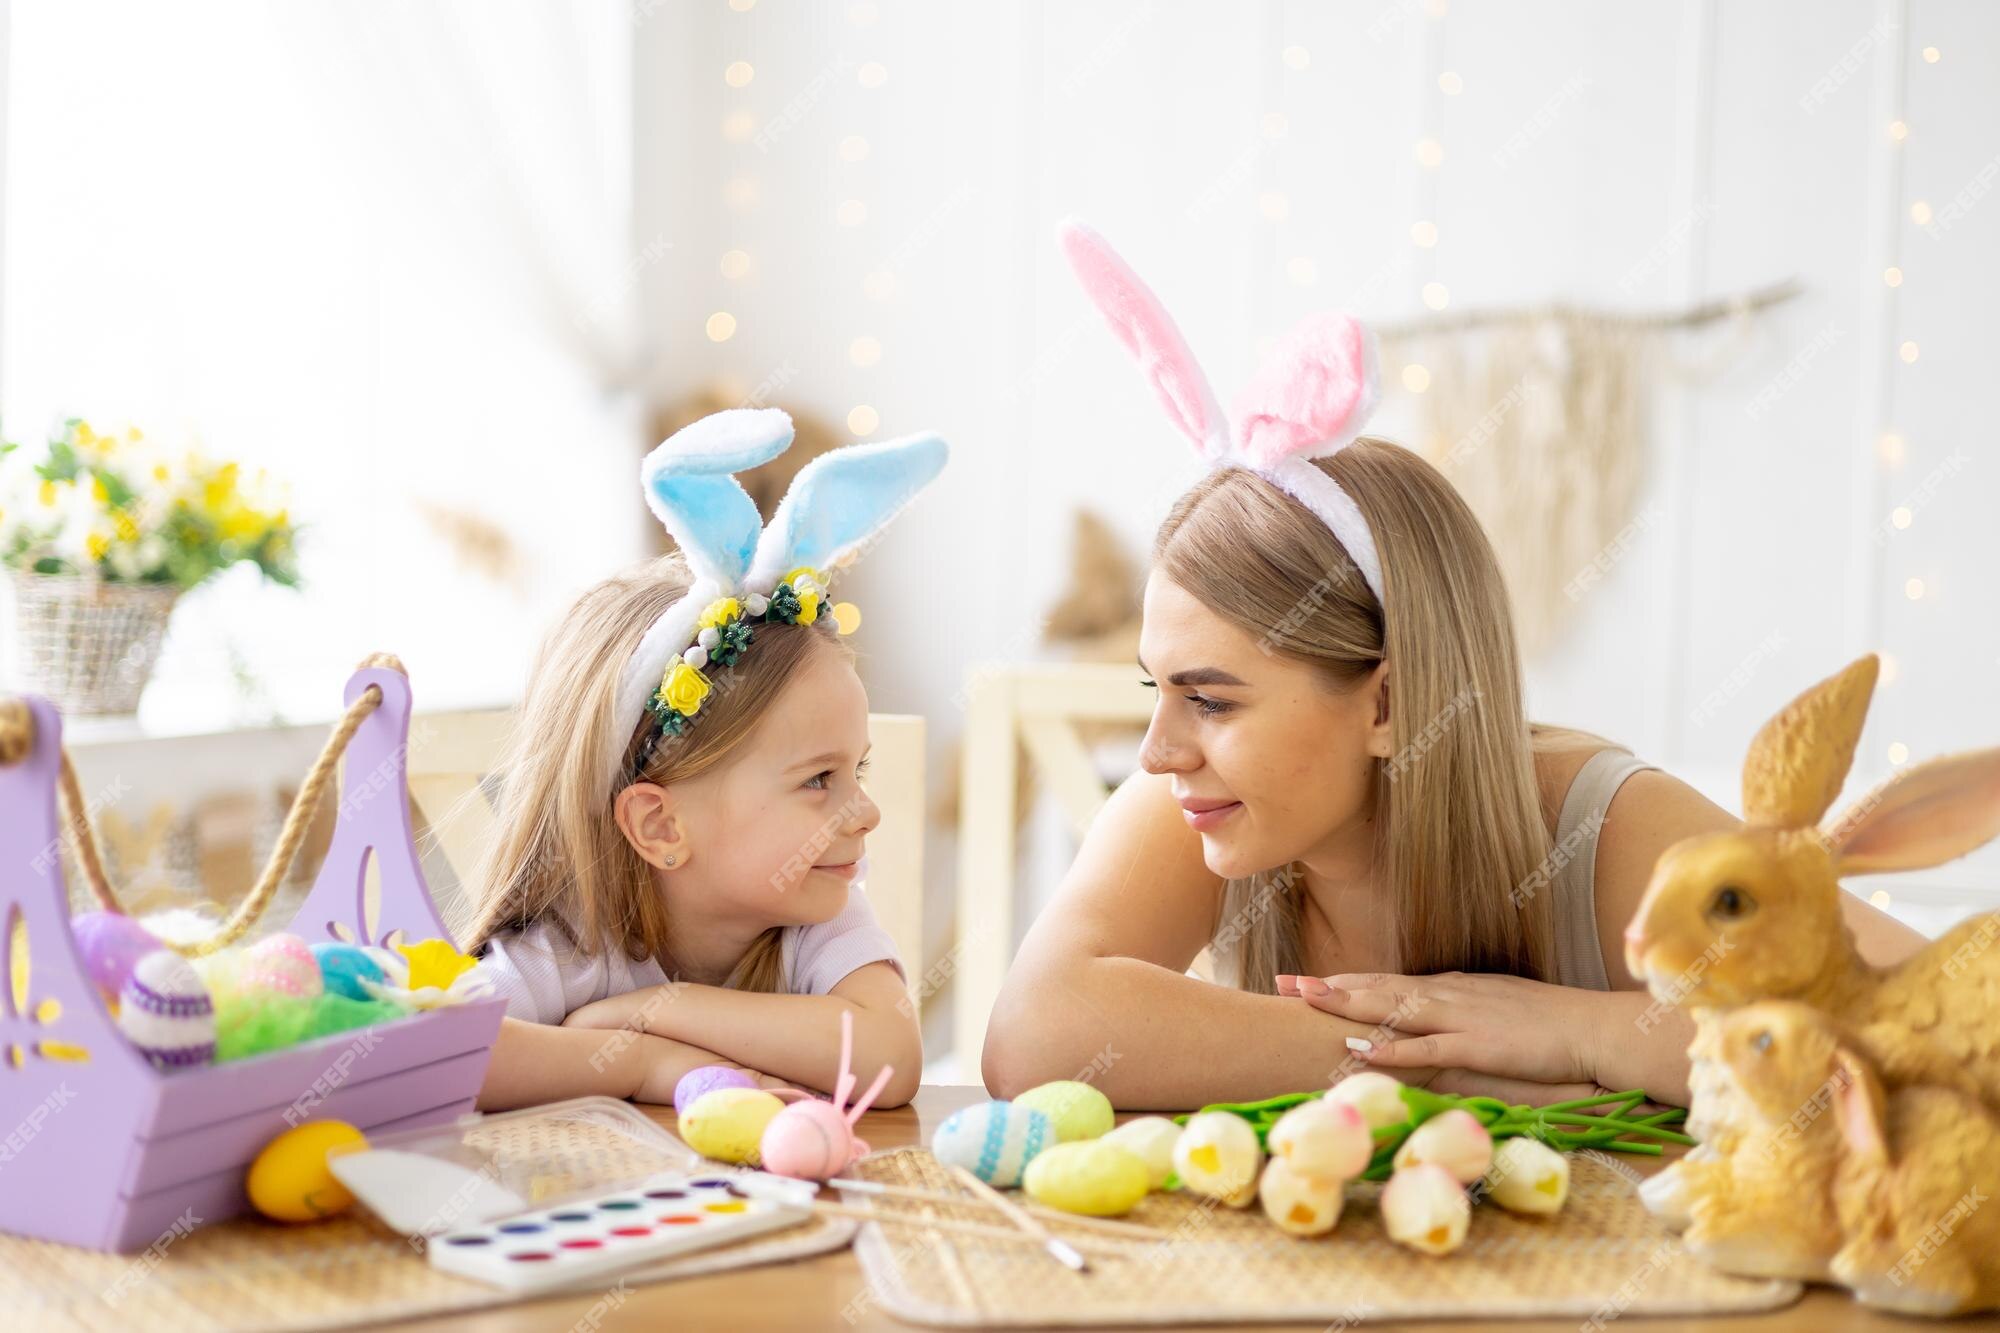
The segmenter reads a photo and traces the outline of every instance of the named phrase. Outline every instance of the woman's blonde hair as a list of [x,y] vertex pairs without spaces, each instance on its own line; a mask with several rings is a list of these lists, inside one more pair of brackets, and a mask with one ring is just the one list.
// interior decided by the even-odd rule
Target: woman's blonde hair
[[[752,645],[735,664],[712,674],[713,688],[693,725],[682,736],[662,738],[639,769],[641,751],[653,720],[617,716],[617,684],[633,648],[662,612],[689,592],[693,578],[679,555],[669,555],[599,583],[584,593],[545,638],[500,769],[500,830],[472,878],[473,920],[463,935],[474,953],[496,934],[547,923],[585,956],[618,949],[634,960],[666,958],[668,915],[652,869],[626,840],[613,817],[613,801],[624,785],[641,780],[664,785],[691,779],[723,763],[751,734],[760,716],[815,650],[815,642],[845,653],[845,644],[807,625],[757,624]],[[725,984],[744,990],[783,991],[780,926],[762,933]],[[602,779],[615,751],[621,778],[607,790]]]
[[[1539,797],[1508,600],[1494,553],[1473,514],[1446,480],[1419,456],[1382,440],[1364,439],[1316,464],[1340,483],[1360,508],[1379,549],[1387,606],[1379,605],[1340,543],[1320,520],[1269,482],[1240,469],[1214,471],[1181,497],[1158,531],[1153,556],[1161,574],[1279,655],[1309,664],[1335,688],[1351,688],[1387,658],[1393,755],[1375,771],[1377,863],[1393,914],[1397,972],[1416,974],[1458,969],[1554,979],[1554,927],[1547,893],[1520,893],[1552,848]],[[1271,993],[1276,973],[1301,973],[1301,880],[1294,867],[1279,867],[1228,885],[1212,948],[1220,977],[1244,989]]]

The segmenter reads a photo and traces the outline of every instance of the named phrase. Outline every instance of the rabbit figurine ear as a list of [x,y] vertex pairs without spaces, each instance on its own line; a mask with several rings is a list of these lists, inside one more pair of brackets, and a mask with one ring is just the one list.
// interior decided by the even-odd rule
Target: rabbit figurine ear
[[944,440],[931,432],[883,442],[848,446],[820,456],[801,469],[757,543],[745,583],[754,591],[766,591],[791,570],[804,565],[825,572],[846,562],[942,471],[948,452]]
[[1361,323],[1343,313],[1323,312],[1306,317],[1287,334],[1234,403],[1235,454],[1254,467],[1270,469],[1289,457],[1312,458],[1333,454],[1357,438],[1380,399],[1376,339]]
[[1758,826],[1802,828],[1816,824],[1831,806],[1846,780],[1864,725],[1879,669],[1879,660],[1872,652],[1797,696],[1759,730],[1747,752],[1742,778],[1742,801],[1746,822]]
[[1219,461],[1227,450],[1228,425],[1208,381],[1171,316],[1151,290],[1099,234],[1076,220],[1065,220],[1058,229],[1058,243],[1085,292],[1123,344],[1134,355],[1172,421],[1210,461]]
[[678,431],[646,456],[640,473],[648,504],[672,537],[698,579],[728,587],[741,582],[755,553],[763,524],[754,503],[731,474],[760,465],[782,454],[794,438],[790,416],[778,408],[724,410],[703,418]]

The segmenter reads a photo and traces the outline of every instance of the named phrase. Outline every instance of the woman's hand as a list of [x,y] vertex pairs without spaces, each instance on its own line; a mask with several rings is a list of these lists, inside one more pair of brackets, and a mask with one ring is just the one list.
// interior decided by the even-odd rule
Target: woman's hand
[[1325,978],[1278,976],[1279,994],[1296,995],[1326,1013],[1378,1027],[1367,1049],[1354,1049],[1355,1059],[1371,1067],[1393,1069],[1425,1067],[1468,1072],[1521,1083],[1594,1085],[1597,1081],[1599,1038],[1607,1022],[1616,1024],[1629,1004],[1616,1004],[1622,997],[1497,974],[1451,973],[1431,975],[1343,974]]

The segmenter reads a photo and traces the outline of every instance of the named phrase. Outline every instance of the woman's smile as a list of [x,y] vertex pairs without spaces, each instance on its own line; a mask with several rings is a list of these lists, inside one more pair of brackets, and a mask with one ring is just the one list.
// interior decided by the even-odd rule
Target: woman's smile
[[1215,800],[1190,797],[1176,797],[1187,821],[1196,832],[1206,832],[1214,830],[1242,809],[1242,802],[1235,800]]

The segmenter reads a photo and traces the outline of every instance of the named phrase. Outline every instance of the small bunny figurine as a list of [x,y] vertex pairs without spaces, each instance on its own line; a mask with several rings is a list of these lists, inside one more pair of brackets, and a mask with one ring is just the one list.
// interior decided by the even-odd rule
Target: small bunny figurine
[[852,1071],[852,1014],[843,1010],[841,1061],[833,1101],[803,1100],[783,1108],[766,1126],[760,1144],[760,1159],[765,1171],[798,1179],[824,1181],[840,1174],[869,1151],[868,1144],[853,1133],[853,1127],[893,1076],[893,1068],[885,1066],[864,1095],[850,1107],[845,1104],[858,1081]]
[[1694,1222],[1684,1240],[1691,1250],[1728,1272],[1836,1281],[1851,1288],[1862,1302],[1913,1315],[1944,1316],[2000,1307],[2000,1210],[1985,1206],[2000,1189],[2000,1118],[1981,1101],[1971,1078],[1890,1088],[1827,1015],[1797,1002],[1768,1001],[1737,1008],[1716,1024],[1716,1057],[1746,1101],[1745,1134],[1730,1158],[1735,1173],[1712,1191],[1697,1190]]
[[1705,1140],[1687,1159],[1650,1179],[1641,1193],[1650,1208],[1678,1224],[1690,1220],[1690,1168],[1732,1155],[1741,1111],[1728,1079],[1713,1075],[1707,1027],[1715,1011],[1765,998],[1792,998],[1811,1004],[1853,1032],[1862,1054],[1893,1083],[1940,1082],[1970,1075],[1987,1106],[2000,1108],[2000,947],[2000,913],[1969,919],[1900,965],[1876,968],[1860,958],[1841,912],[1840,875],[1916,869],[1951,861],[2000,835],[2000,748],[1977,751],[1913,766],[1861,799],[1828,833],[1816,828],[1847,776],[1875,682],[1878,662],[1871,654],[1799,696],[1758,732],[1746,760],[1743,780],[1744,828],[1685,840],[1665,851],[1625,936],[1627,964],[1661,1000],[1688,1005],[1696,1017],[1690,1127]]

